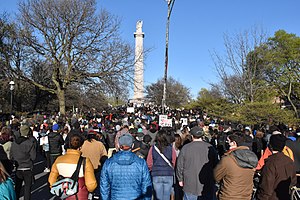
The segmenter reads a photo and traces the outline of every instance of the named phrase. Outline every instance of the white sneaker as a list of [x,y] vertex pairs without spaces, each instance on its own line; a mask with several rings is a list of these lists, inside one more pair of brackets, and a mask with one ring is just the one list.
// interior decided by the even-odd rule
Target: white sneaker
[[50,169],[49,168],[45,168],[44,172],[47,173],[51,172],[50,171]]
[[92,200],[93,199],[93,195],[94,194],[90,193],[88,195],[88,200]]

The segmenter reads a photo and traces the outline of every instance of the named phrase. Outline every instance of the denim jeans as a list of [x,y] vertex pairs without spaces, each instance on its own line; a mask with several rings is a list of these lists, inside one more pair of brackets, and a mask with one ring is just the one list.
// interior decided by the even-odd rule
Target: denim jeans
[[198,196],[193,194],[187,193],[184,192],[184,200],[216,200],[216,196],[214,195],[206,195]]
[[170,198],[172,188],[173,184],[173,176],[154,176],[152,179],[153,183],[154,193],[155,198],[158,200],[169,200]]

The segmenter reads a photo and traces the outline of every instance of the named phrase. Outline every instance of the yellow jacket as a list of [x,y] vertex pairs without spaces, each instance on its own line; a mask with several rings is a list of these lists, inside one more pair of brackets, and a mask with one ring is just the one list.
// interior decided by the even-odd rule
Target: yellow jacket
[[[81,154],[80,150],[68,149],[65,155],[59,156],[55,161],[51,169],[51,171],[48,180],[50,187],[57,181],[57,178],[60,174],[64,177],[71,177],[74,172],[76,169],[77,163]],[[97,185],[97,184],[94,173],[94,169],[92,164],[88,157],[87,159],[86,157],[86,162],[84,171],[84,175],[83,172],[83,165],[81,166],[79,174],[79,178],[84,177],[86,187],[89,192],[93,192]]]

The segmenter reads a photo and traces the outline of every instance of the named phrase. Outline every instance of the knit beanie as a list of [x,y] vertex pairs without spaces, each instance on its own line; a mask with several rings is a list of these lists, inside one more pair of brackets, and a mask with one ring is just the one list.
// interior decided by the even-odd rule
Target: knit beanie
[[20,132],[21,136],[27,137],[28,136],[30,129],[29,131],[30,127],[27,125],[22,125],[20,128]]

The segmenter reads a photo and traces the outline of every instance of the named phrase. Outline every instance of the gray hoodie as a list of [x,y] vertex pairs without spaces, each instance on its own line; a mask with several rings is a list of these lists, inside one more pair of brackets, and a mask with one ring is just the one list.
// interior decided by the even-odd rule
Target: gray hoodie
[[36,145],[34,141],[30,138],[24,137],[22,136],[18,138],[12,143],[10,154],[10,158],[15,161],[16,161],[17,165],[17,169],[21,169],[25,170],[26,169],[31,169],[32,171],[33,166],[33,162],[36,158]]

